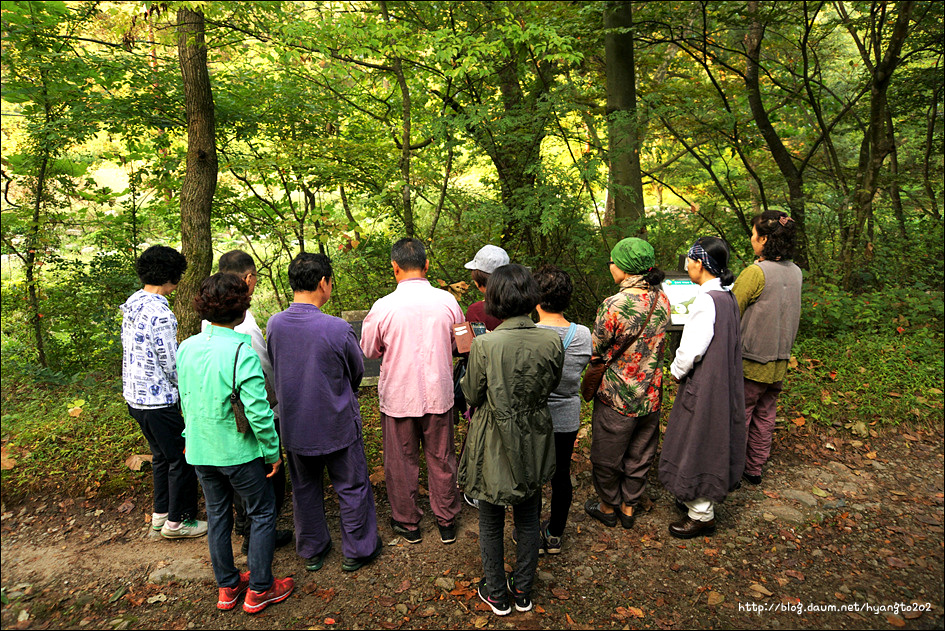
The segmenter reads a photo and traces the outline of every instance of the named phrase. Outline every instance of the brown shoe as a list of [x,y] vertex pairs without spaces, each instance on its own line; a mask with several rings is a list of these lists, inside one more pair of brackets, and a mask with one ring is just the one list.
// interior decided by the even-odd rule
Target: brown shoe
[[669,529],[670,534],[674,537],[682,539],[688,539],[699,536],[707,536],[715,533],[715,520],[703,521],[694,520],[687,516],[676,522],[670,524]]

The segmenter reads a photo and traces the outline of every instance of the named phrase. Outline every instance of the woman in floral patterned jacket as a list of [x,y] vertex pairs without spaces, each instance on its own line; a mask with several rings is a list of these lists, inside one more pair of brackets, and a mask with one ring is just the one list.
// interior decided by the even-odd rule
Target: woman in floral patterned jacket
[[599,307],[593,331],[592,361],[610,361],[628,338],[643,330],[637,339],[611,363],[594,399],[591,456],[593,481],[598,497],[587,500],[584,507],[587,514],[611,528],[619,521],[624,528],[632,528],[638,503],[644,491],[646,476],[655,456],[658,442],[663,360],[663,343],[671,312],[670,302],[660,286],[665,274],[655,266],[655,254],[652,246],[639,238],[626,238],[618,243],[611,252],[610,271],[620,290]]

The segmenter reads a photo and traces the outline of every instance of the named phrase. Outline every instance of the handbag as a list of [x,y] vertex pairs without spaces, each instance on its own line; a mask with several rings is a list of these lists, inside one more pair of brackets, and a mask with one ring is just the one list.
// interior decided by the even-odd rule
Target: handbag
[[240,398],[240,388],[237,387],[236,380],[236,374],[239,352],[244,343],[242,341],[237,348],[236,354],[233,367],[233,376],[231,393],[229,396],[231,407],[236,420],[237,430],[241,433],[246,433],[249,429],[249,423],[245,411],[244,405]]
[[640,330],[625,341],[608,362],[601,359],[593,360],[585,371],[581,384],[581,392],[582,398],[586,401],[591,401],[597,393],[601,385],[604,375],[613,362],[623,354],[640,336],[645,330],[655,309],[658,297],[654,296],[651,302],[651,306],[646,319]]

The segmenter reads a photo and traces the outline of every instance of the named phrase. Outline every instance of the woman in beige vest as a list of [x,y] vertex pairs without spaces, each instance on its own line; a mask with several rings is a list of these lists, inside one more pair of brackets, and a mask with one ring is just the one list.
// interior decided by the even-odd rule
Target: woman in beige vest
[[757,260],[740,274],[732,289],[742,314],[741,331],[747,432],[748,436],[744,479],[753,485],[762,482],[762,467],[769,458],[776,416],[777,401],[787,369],[793,343],[797,334],[800,313],[802,272],[791,260],[794,254],[796,226],[795,221],[784,212],[768,210],[753,218],[751,244]]

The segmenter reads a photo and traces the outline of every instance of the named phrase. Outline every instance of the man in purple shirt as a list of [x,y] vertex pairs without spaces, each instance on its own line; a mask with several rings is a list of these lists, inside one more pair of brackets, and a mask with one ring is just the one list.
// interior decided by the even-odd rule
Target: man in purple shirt
[[455,520],[461,508],[456,481],[457,469],[452,417],[454,394],[452,371],[452,325],[464,322],[463,311],[450,293],[433,287],[426,278],[428,263],[422,241],[406,238],[394,244],[391,253],[393,272],[398,285],[395,291],[375,303],[362,325],[361,347],[366,357],[382,359],[378,389],[383,435],[385,478],[392,515],[391,528],[412,544],[421,541],[419,525],[422,514],[417,502],[419,482],[419,447],[421,442],[427,462],[430,503],[443,543],[452,543],[456,537]]
[[342,570],[354,571],[374,560],[380,553],[382,546],[377,529],[375,506],[362,438],[360,410],[356,394],[363,375],[363,358],[352,328],[347,322],[319,310],[330,298],[333,286],[331,263],[326,255],[302,252],[291,263],[287,273],[295,299],[288,309],[270,318],[267,329],[268,354],[273,366],[275,392],[280,405],[282,438],[293,488],[294,519],[298,554],[306,560],[309,572],[320,569],[332,545],[324,512],[323,473],[326,468],[340,503],[343,562]]

